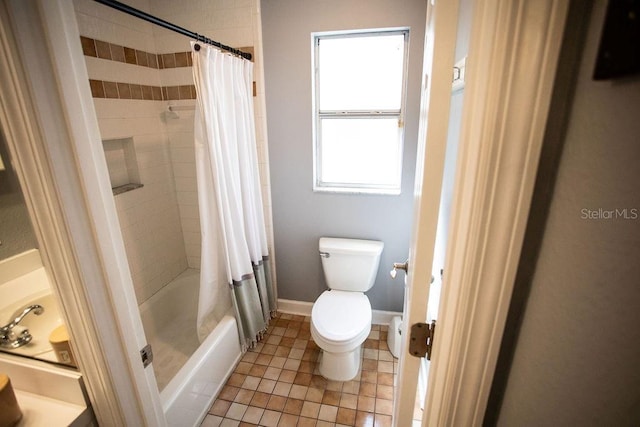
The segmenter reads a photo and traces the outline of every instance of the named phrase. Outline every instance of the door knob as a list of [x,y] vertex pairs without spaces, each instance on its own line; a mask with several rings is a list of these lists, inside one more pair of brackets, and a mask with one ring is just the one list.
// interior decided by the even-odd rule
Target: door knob
[[396,278],[397,272],[398,269],[403,270],[407,273],[409,266],[408,264],[408,260],[403,263],[393,263],[393,268],[390,272],[390,276],[394,279]]

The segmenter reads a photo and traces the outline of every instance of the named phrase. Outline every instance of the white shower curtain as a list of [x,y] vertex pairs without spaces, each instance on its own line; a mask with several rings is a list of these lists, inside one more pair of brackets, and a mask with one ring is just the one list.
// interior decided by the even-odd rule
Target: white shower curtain
[[198,193],[202,237],[201,276],[198,316],[198,335],[208,334],[207,325],[216,305],[217,251],[222,249],[227,280],[231,287],[232,298],[238,321],[243,349],[250,348],[259,340],[275,310],[275,293],[272,286],[258,166],[253,109],[252,86],[253,63],[210,46],[192,42],[193,73],[197,94],[195,121],[195,140]]

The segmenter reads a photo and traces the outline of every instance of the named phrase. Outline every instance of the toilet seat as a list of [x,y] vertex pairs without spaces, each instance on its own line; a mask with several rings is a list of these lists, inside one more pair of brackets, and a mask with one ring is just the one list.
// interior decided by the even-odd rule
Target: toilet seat
[[364,293],[332,290],[323,292],[313,305],[311,319],[311,331],[316,344],[325,350],[337,352],[349,351],[361,344],[369,334],[371,327],[372,314],[370,302]]

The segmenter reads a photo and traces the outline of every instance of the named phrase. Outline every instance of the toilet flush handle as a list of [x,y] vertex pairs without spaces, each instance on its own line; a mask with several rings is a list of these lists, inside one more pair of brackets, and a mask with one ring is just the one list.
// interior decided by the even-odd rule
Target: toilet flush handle
[[393,268],[390,272],[390,275],[394,280],[397,274],[397,270],[400,269],[405,271],[405,275],[408,271],[409,265],[408,260],[403,263],[393,263]]

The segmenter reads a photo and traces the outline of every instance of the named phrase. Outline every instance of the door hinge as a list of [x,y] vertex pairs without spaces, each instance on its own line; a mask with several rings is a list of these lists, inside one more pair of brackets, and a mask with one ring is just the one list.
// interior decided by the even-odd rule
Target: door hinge
[[419,357],[425,357],[430,360],[436,325],[436,321],[434,319],[431,324],[423,323],[417,323],[412,325],[411,327],[409,339],[409,352],[412,356]]
[[153,355],[152,348],[150,344],[148,344],[140,350],[141,359],[143,364],[143,368],[145,368],[150,364],[152,363],[153,359]]

